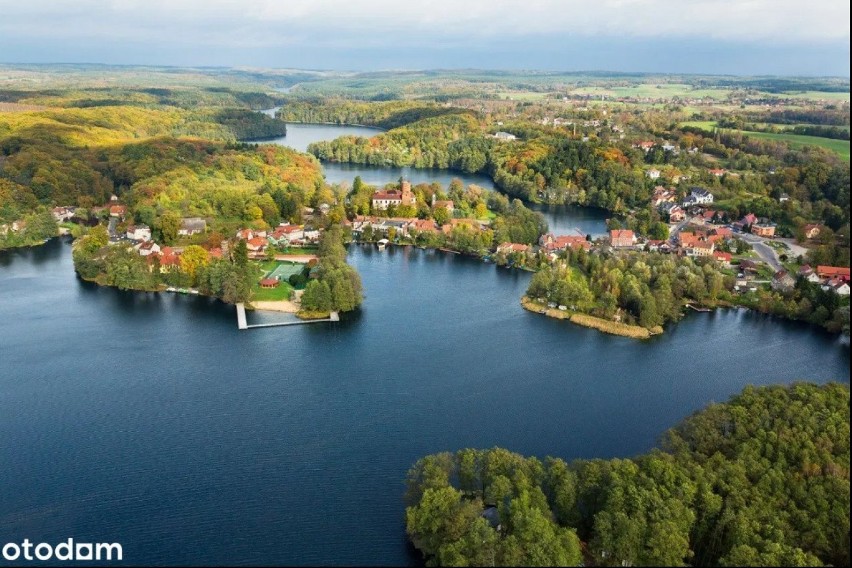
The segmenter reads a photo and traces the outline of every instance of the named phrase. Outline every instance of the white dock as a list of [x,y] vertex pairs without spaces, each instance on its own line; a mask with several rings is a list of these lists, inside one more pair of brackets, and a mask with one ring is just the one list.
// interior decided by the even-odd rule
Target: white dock
[[236,305],[237,311],[238,329],[242,330],[256,328],[263,328],[285,326],[327,322],[335,322],[339,321],[339,316],[338,312],[330,312],[329,318],[310,320],[300,320],[285,322],[279,322],[247,325],[246,311],[244,303],[239,303]]

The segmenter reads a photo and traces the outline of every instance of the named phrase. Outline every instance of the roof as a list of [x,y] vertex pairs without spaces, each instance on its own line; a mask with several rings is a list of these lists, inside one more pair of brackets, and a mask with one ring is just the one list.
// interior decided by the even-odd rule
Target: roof
[[378,191],[373,194],[372,199],[375,200],[397,200],[401,201],[402,197],[402,193],[397,190],[391,190],[387,191]]
[[252,246],[259,247],[266,246],[268,243],[267,239],[262,237],[257,237],[247,240],[247,244]]
[[279,281],[277,279],[273,278],[265,278],[260,280],[260,285],[263,286],[277,286],[279,285]]
[[729,262],[733,259],[731,253],[724,252],[720,251],[714,251],[713,256],[718,260]]
[[818,265],[817,269],[817,273],[822,277],[844,277],[848,280],[850,276],[850,267],[836,267],[832,266]]
[[206,221],[202,218],[195,217],[191,218],[183,218],[181,221],[181,229],[198,230],[202,230],[206,228]]
[[610,230],[610,237],[613,239],[623,239],[627,238],[632,239],[634,238],[634,232],[631,230],[621,229],[616,230]]
[[508,249],[514,252],[525,252],[530,249],[529,245],[516,243],[505,242],[505,243],[500,244],[498,248],[504,250]]

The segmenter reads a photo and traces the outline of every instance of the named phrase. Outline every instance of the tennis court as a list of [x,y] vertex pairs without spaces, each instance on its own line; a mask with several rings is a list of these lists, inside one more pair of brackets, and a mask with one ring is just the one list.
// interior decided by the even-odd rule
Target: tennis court
[[270,273],[265,276],[268,278],[277,278],[278,280],[286,282],[291,275],[300,273],[303,270],[304,264],[298,263],[280,262]]

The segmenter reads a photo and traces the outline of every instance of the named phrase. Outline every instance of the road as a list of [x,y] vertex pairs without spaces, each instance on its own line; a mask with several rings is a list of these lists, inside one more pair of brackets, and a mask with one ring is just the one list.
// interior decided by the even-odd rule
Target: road
[[751,245],[756,253],[776,272],[782,269],[783,267],[774,249],[765,243],[766,239],[750,234],[741,234],[738,236]]

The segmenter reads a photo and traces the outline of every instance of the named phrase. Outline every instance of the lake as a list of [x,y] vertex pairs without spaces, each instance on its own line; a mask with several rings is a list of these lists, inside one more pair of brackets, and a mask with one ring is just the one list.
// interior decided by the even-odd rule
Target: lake
[[788,383],[799,379],[849,382],[849,343],[814,328],[740,310],[693,313],[658,337],[644,342],[607,335],[524,311],[518,303],[531,275],[451,254],[407,248],[378,251],[371,246],[350,245],[349,260],[363,276],[366,297],[362,310],[338,323],[238,331],[234,307],[204,298],[167,294],[121,292],[80,281],[74,275],[69,244],[56,238],[43,247],[0,253],[0,484],[0,532],[8,542],[77,540],[121,543],[129,564],[414,564],[418,559],[405,544],[403,492],[406,469],[420,456],[439,451],[500,446],[528,455],[579,458],[629,456],[648,450],[666,428],[713,401],[723,401],[747,384]]
[[[487,176],[439,169],[429,169],[386,167],[323,162],[323,168],[326,179],[329,183],[352,182],[356,176],[360,176],[364,182],[373,185],[381,185],[398,181],[400,177],[405,177],[413,184],[438,182],[446,188],[453,178],[458,178],[466,185],[475,184],[489,190],[495,190],[494,182]],[[533,204],[530,207],[541,212],[545,217],[551,232],[558,234],[570,234],[578,230],[584,234],[600,235],[606,232],[605,220],[610,214],[604,210],[571,206],[552,206]],[[382,132],[381,129],[358,126],[346,126],[315,124],[299,124],[287,123],[287,136],[264,141],[290,147],[304,153],[310,143],[326,140],[331,140],[344,135],[371,137]],[[264,113],[273,117],[276,109],[268,109]]]

